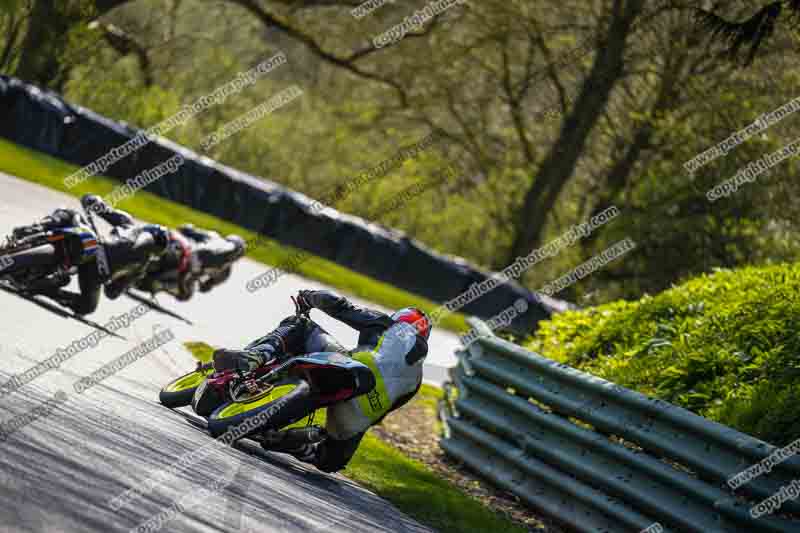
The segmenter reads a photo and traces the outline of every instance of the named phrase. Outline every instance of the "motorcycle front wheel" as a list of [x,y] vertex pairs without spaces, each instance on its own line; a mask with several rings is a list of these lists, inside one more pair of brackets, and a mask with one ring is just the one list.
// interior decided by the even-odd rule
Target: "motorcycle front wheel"
[[308,422],[308,418],[316,409],[316,400],[308,383],[304,380],[297,378],[287,378],[277,383],[270,391],[243,402],[229,402],[217,408],[208,418],[208,428],[212,436],[216,438],[231,430],[235,440],[269,429],[275,430],[304,425]]
[[159,394],[159,400],[161,404],[171,408],[181,407],[190,405],[195,392],[197,388],[203,381],[208,376],[214,372],[212,365],[204,365],[200,369],[186,374],[177,378],[166,385],[162,388]]

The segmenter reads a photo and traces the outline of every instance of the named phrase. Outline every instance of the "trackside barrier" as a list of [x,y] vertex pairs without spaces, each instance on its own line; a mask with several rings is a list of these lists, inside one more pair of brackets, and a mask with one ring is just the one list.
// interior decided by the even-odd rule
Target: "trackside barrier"
[[[319,209],[311,198],[264,179],[227,167],[163,138],[158,138],[107,168],[104,174],[124,183],[178,155],[185,161],[177,170],[147,185],[144,190],[236,224],[272,239],[337,263],[347,268],[440,303],[453,299],[493,275],[459,258],[440,254],[403,234],[362,219],[330,209]],[[65,100],[58,95],[19,80],[0,75],[0,137],[82,167],[89,164],[144,133],[126,124],[116,122]],[[528,302],[528,310],[515,318],[508,327],[520,334],[527,333],[553,314],[574,307],[569,303],[532,292],[515,282],[509,282],[466,304],[461,312],[486,318],[495,316],[520,299]]]
[[657,523],[667,532],[800,532],[800,506],[796,500],[787,500],[776,513],[753,518],[749,509],[800,477],[800,457],[792,457],[733,491],[725,481],[770,455],[777,447],[661,400],[650,398],[551,360],[495,336],[484,322],[474,318],[468,321],[482,336],[465,350],[458,352],[459,364],[453,369],[440,410],[446,433],[441,446],[448,453],[500,487],[514,493],[533,508],[579,532],[639,532]]

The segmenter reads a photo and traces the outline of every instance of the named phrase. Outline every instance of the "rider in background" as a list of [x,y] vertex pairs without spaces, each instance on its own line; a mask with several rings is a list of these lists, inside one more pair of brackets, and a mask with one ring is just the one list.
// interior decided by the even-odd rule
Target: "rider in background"
[[368,428],[381,422],[385,415],[407,403],[418,391],[422,383],[423,363],[427,354],[431,323],[425,313],[415,308],[404,308],[391,315],[375,310],[355,306],[346,299],[329,291],[307,291],[299,291],[297,302],[302,310],[318,309],[360,332],[357,347],[348,351],[316,323],[293,316],[284,319],[277,328],[263,337],[252,342],[241,351],[219,350],[214,354],[214,366],[217,371],[225,369],[252,370],[270,361],[313,352],[337,352],[348,355],[369,367],[375,379],[375,386],[367,393],[327,408],[326,439],[312,444],[282,446],[280,441],[269,440],[264,442],[265,449],[289,453],[327,473],[343,469],[355,453]]
[[188,300],[194,295],[198,283],[201,292],[207,292],[230,277],[233,263],[246,253],[246,245],[243,239],[235,234],[223,238],[216,232],[197,229],[189,223],[169,232],[169,243],[166,253],[149,267],[147,276],[137,284],[137,288],[152,293],[166,291],[182,302]]
[[[81,204],[85,210],[96,214],[113,227],[112,234],[113,239],[105,243],[105,248],[112,270],[111,278],[105,288],[106,295],[113,299],[119,296],[152,255],[162,254],[166,243],[166,233],[163,227],[152,225],[136,225],[129,213],[109,207],[99,196],[86,194],[81,199]],[[63,289],[70,283],[70,276],[64,271],[27,287],[33,292],[45,295],[73,310],[76,314],[83,315],[96,311],[100,297],[100,289],[104,282],[99,273],[96,257],[90,261],[83,261],[77,265],[79,288],[80,292],[76,293]],[[18,239],[33,234],[65,227],[90,227],[82,212],[67,208],[59,208],[35,224],[14,228],[12,235]]]
[[223,237],[214,231],[201,230],[190,224],[185,224],[177,229],[181,234],[193,242],[192,263],[193,276],[198,280],[200,292],[204,293],[227,280],[231,275],[233,263],[245,255],[247,249],[245,242],[240,236],[233,234]]
[[163,291],[167,292],[180,301],[187,301],[194,295],[196,282],[192,276],[192,243],[176,230],[169,230],[169,241],[166,252],[148,267],[147,275],[136,284],[137,289],[154,294]]
[[112,226],[111,237],[103,243],[111,269],[110,279],[105,281],[104,292],[109,299],[115,299],[145,276],[149,265],[165,253],[169,242],[168,231],[164,226],[149,224],[137,224],[131,215],[124,211],[115,209],[98,196],[88,194],[81,197],[81,203],[85,210],[95,213]]

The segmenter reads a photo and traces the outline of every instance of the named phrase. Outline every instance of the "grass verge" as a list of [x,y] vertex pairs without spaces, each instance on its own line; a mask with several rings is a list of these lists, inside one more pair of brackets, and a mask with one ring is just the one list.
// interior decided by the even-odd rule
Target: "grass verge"
[[706,417],[779,446],[785,445],[800,437],[800,333],[800,263],[793,263],[719,271],[697,277],[654,296],[631,302],[622,301],[560,314],[541,324],[534,337],[525,346],[551,358],[650,396],[666,400]]
[[408,457],[370,432],[366,436],[353,459],[344,471],[345,475],[390,501],[401,510],[427,526],[444,533],[491,532],[522,532],[526,530],[488,508],[447,481],[438,477],[420,462]]
[[[279,267],[287,262],[298,250],[216,217],[192,209],[183,205],[144,191],[139,192],[119,203],[118,207],[143,220],[172,227],[185,223],[192,223],[199,227],[215,230],[223,234],[237,233],[249,242],[266,243],[249,249],[247,256],[266,265]],[[77,197],[89,192],[103,196],[111,192],[120,183],[110,178],[96,176],[75,187],[67,189],[62,180],[75,171],[77,167],[42,153],[25,148],[0,138],[0,171]],[[434,302],[355,272],[330,261],[314,256],[296,266],[297,274],[320,282],[345,292],[389,308],[399,308],[414,305],[430,313],[439,306]],[[443,328],[456,332],[463,332],[469,329],[462,314],[454,313],[444,317],[439,324]]]
[[[410,458],[394,447],[381,440],[371,430],[362,441],[358,451],[344,471],[344,475],[391,502],[402,511],[425,525],[444,533],[462,533],[496,531],[522,533],[527,530],[515,524],[505,517],[496,513],[446,480],[439,477],[422,463]],[[442,396],[442,390],[425,383],[414,400],[428,406],[434,406]],[[202,342],[187,342],[183,345],[199,360],[207,363],[214,348]]]

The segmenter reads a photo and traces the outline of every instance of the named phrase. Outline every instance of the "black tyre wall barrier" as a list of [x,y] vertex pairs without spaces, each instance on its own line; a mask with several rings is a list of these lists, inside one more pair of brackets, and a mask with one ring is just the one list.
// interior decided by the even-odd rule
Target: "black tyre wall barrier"
[[[338,263],[348,268],[441,303],[457,297],[472,284],[484,281],[489,274],[460,259],[439,254],[398,232],[369,225],[357,217],[312,209],[312,199],[267,180],[252,176],[212,161],[168,140],[160,140],[146,145],[109,167],[103,174],[123,182],[159,165],[176,154],[181,154],[186,161],[175,173],[169,174],[147,186],[147,191],[224,219],[284,243]],[[122,123],[118,123],[79,106],[69,104],[58,95],[12,78],[0,76],[0,135],[13,142],[80,166],[88,165],[136,136],[140,131]],[[565,302],[537,295],[515,283],[509,283],[498,287],[463,307],[461,312],[487,319],[499,313],[521,298],[528,302],[528,311],[515,319],[510,329],[518,334],[530,333],[542,319],[573,306]]]

